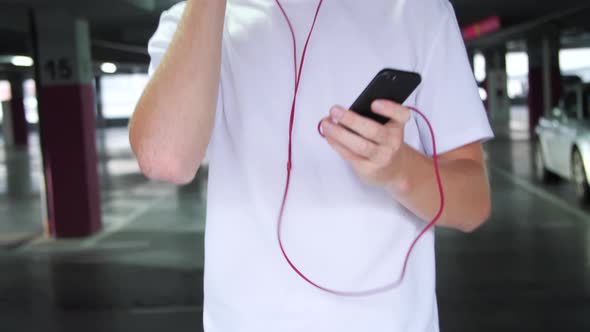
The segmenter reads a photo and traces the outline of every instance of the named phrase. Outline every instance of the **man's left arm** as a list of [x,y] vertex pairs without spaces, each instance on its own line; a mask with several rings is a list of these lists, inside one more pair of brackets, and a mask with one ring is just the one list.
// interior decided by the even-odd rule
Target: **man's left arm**
[[[438,156],[439,167],[445,198],[445,203],[443,213],[436,225],[454,228],[466,232],[471,232],[480,226],[489,218],[491,211],[490,189],[483,159],[481,143],[475,142]],[[428,221],[432,219],[438,211],[440,203],[440,197],[434,172],[434,165],[432,159],[416,151],[407,145],[403,145],[405,160],[398,178],[393,178],[386,187],[396,200],[421,218]]]

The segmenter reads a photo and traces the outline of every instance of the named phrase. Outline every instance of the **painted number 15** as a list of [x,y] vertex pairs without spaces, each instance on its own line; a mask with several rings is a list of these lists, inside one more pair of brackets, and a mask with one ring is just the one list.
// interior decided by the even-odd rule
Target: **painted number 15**
[[46,62],[44,67],[45,71],[50,75],[51,80],[68,80],[72,78],[73,74],[73,70],[71,62],[66,58],[60,58],[56,60],[50,60]]

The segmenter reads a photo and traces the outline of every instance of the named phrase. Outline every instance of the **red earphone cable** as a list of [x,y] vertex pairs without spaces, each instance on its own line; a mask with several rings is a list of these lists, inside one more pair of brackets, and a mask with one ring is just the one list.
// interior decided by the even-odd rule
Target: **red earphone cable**
[[[289,27],[293,41],[295,77],[295,86],[291,109],[289,127],[289,140],[286,183],[277,224],[277,235],[279,244],[282,254],[286,261],[295,273],[312,286],[328,293],[340,296],[355,297],[360,297],[373,295],[393,289],[399,286],[403,280],[405,275],[409,259],[413,250],[417,243],[424,234],[433,227],[442,215],[444,208],[444,195],[438,160],[434,131],[426,116],[418,110],[412,107],[407,107],[411,110],[422,117],[428,126],[432,139],[433,159],[434,169],[440,197],[440,206],[436,215],[432,220],[419,234],[414,240],[407,251],[401,273],[398,279],[394,282],[381,287],[362,291],[341,291],[322,286],[314,282],[296,267],[287,254],[282,241],[281,231],[284,212],[288,196],[291,178],[292,162],[293,129],[297,102],[297,97],[307,49],[318,17],[324,0],[319,1],[311,28],[307,37],[301,58],[299,68],[297,68],[297,62],[296,39],[293,27],[288,16],[279,0],[275,0],[281,11]],[[322,134],[320,129],[321,123],[318,126],[318,131]]]

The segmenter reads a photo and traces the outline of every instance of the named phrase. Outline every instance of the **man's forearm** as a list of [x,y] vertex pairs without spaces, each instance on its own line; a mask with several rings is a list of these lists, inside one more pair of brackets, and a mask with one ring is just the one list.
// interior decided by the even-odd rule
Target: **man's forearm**
[[[444,155],[439,158],[439,165],[445,198],[445,209],[437,225],[456,229],[466,232],[472,231],[486,221],[489,216],[491,208],[489,186],[484,165],[477,161],[469,159],[457,159],[447,160]],[[406,149],[400,170],[388,185],[387,188],[396,200],[425,221],[429,221],[437,214],[440,204],[440,197],[435,176],[433,160],[421,154],[405,144],[402,149]]]
[[189,0],[172,42],[142,96],[130,121],[130,142],[142,170],[148,177],[178,183],[188,183],[194,176],[204,156],[212,132],[220,78],[221,43],[226,0]]

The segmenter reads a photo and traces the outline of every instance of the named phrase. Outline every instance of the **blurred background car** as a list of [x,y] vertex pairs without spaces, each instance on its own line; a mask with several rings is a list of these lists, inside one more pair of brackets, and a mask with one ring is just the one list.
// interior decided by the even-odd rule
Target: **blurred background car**
[[543,182],[553,182],[560,179],[570,180],[574,186],[576,194],[579,200],[585,203],[590,203],[590,188],[589,184],[590,174],[590,84],[571,78],[564,83],[564,93],[559,103],[558,107],[554,108],[550,115],[542,117],[535,130],[536,137],[534,165],[537,179]]

